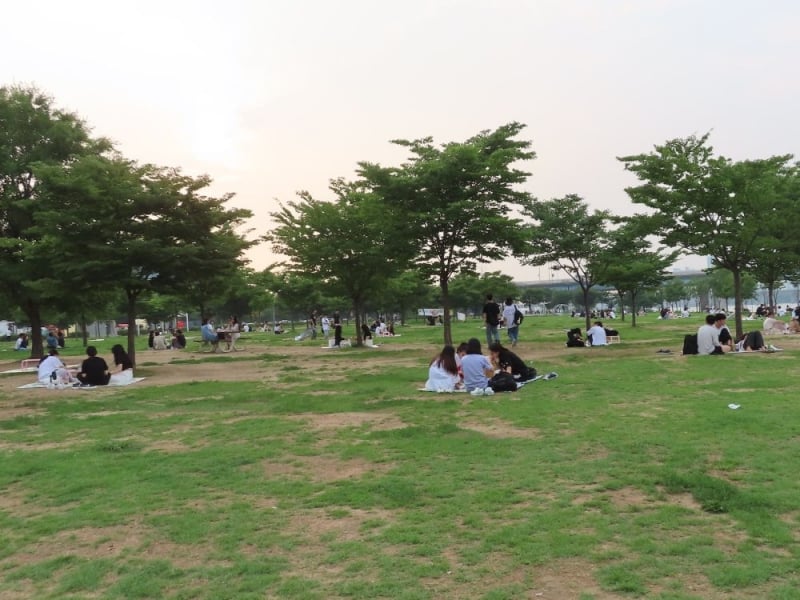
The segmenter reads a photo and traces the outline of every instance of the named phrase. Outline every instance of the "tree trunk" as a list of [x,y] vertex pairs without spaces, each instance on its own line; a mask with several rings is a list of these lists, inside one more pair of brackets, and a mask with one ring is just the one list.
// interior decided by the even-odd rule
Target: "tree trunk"
[[128,300],[127,307],[128,330],[127,335],[127,352],[134,368],[136,364],[135,349],[135,339],[137,326],[136,323],[136,302],[138,294],[130,290],[126,290],[127,300]]
[[581,288],[583,296],[583,300],[585,317],[585,327],[587,331],[591,328],[590,324],[591,320],[589,306],[589,288],[584,286],[584,284],[581,284]]
[[630,293],[631,301],[631,319],[632,327],[636,327],[637,307],[636,296],[637,296],[636,292],[632,290]]
[[734,300],[735,335],[737,340],[743,335],[742,314],[742,304],[743,306],[742,292],[741,271],[737,268],[731,270],[733,276]]
[[42,324],[39,304],[32,301],[28,300],[24,303],[23,309],[30,323],[31,329],[31,345],[30,358],[42,358],[44,354],[43,340],[41,330]]
[[83,348],[87,347],[88,343],[88,335],[86,319],[85,314],[81,311],[80,320],[82,330],[82,334]]
[[362,327],[361,329],[362,319],[362,311],[363,313],[362,302],[358,299],[353,298],[353,312],[355,316],[356,340],[356,346],[362,346],[363,344]]
[[444,312],[443,318],[444,336],[444,345],[453,345],[452,340],[450,313],[449,283],[446,275],[440,275],[440,287],[442,295],[442,304]]
[[618,292],[619,304],[620,319],[623,323],[625,320],[624,297],[624,293]]

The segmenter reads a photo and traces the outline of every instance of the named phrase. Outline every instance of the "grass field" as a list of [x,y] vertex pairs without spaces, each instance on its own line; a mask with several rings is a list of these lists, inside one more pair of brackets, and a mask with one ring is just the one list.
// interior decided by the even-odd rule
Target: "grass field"
[[[543,372],[556,371],[559,378],[527,385],[518,392],[484,397],[420,392],[431,356],[441,348],[441,328],[411,324],[376,349],[323,350],[320,339],[297,343],[290,336],[248,335],[242,352],[218,355],[184,352],[138,350],[138,373],[147,379],[130,387],[92,390],[19,390],[34,374],[0,375],[0,598],[338,599],[365,598],[434,599],[789,599],[800,598],[800,402],[800,335],[767,339],[785,351],[745,356],[681,357],[683,333],[696,331],[700,318],[659,321],[647,315],[635,329],[617,320],[623,343],[605,348],[566,349],[564,328],[583,324],[565,317],[527,317],[522,327],[519,354]],[[478,322],[454,325],[456,341],[484,336]],[[18,365],[18,352],[0,352],[3,371]],[[66,362],[77,362],[83,349],[71,339]],[[96,343],[107,360],[113,339]]]

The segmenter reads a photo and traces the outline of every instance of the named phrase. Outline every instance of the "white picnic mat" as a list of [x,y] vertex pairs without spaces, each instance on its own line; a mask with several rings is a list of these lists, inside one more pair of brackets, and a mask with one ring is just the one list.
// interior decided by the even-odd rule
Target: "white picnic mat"
[[[145,379],[144,377],[136,377],[131,380],[119,383],[112,382],[105,386],[97,386],[75,387],[69,385],[63,388],[55,388],[58,389],[95,389],[111,387],[127,386],[136,383]],[[29,383],[18,387],[17,389],[21,389],[48,388],[47,384],[42,383],[37,381],[38,382]]]

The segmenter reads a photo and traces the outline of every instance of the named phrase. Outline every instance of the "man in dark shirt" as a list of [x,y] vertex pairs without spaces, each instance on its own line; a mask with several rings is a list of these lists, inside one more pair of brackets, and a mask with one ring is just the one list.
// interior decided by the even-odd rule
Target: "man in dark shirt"
[[483,308],[483,316],[485,325],[487,345],[491,345],[493,343],[500,343],[499,331],[498,331],[500,311],[500,307],[497,303],[493,301],[493,294],[488,294],[486,298],[486,303]]
[[107,385],[110,379],[110,375],[107,364],[103,358],[97,356],[97,349],[93,346],[88,346],[86,351],[88,356],[83,362],[81,368],[81,372],[77,374],[78,381],[85,385]]

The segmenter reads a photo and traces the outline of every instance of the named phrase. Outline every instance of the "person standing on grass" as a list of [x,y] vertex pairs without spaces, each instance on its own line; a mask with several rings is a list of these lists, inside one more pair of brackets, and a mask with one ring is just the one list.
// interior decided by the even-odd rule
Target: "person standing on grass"
[[330,320],[327,315],[323,315],[321,322],[321,326],[324,337],[327,340],[330,336]]
[[507,297],[504,304],[502,312],[503,321],[505,324],[509,340],[512,347],[516,346],[518,341],[519,323],[517,319],[517,314],[518,310],[511,297]]
[[486,302],[483,308],[483,320],[484,318],[487,345],[493,343],[500,343],[498,328],[501,310],[499,305],[493,300],[493,295],[489,293],[486,297]]
[[334,346],[339,347],[342,340],[342,329],[341,318],[338,311],[333,313],[334,339]]

